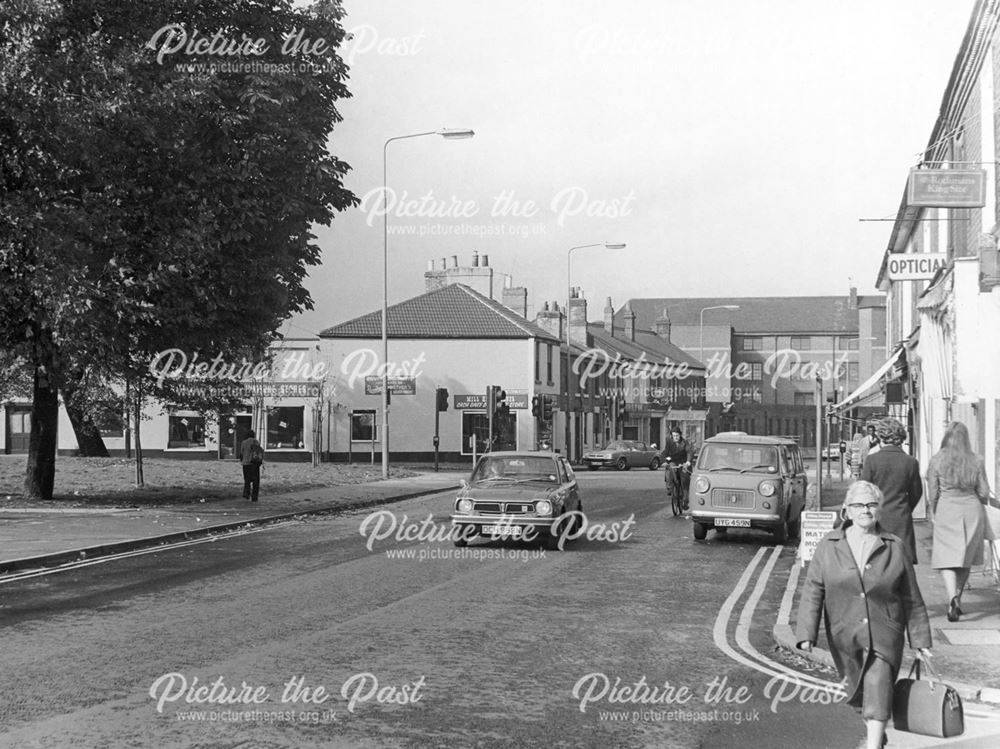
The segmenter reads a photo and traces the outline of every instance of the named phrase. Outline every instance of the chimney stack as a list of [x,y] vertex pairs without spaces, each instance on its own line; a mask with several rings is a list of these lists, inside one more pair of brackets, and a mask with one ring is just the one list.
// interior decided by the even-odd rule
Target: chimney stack
[[671,321],[667,310],[665,307],[662,311],[660,318],[657,319],[655,323],[654,328],[656,335],[664,339],[665,341],[670,342],[671,328]]
[[574,287],[569,302],[568,318],[570,341],[580,347],[587,348],[587,302],[580,287]]
[[624,323],[625,337],[628,341],[633,342],[635,341],[635,322],[636,316],[631,306],[629,301],[625,306]]
[[604,328],[608,335],[613,336],[614,311],[613,309],[611,297],[609,296],[606,300],[606,304],[604,310]]

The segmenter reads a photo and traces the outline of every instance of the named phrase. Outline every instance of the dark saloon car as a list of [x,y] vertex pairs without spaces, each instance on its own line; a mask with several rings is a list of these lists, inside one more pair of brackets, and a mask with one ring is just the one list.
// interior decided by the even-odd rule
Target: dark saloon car
[[480,458],[468,482],[464,482],[456,498],[451,518],[455,546],[465,546],[472,535],[486,538],[525,539],[542,538],[549,549],[557,548],[558,538],[569,522],[574,531],[583,521],[577,514],[557,523],[559,517],[572,512],[583,513],[576,477],[564,456],[545,452],[493,452]]
[[589,470],[597,470],[602,467],[612,467],[618,470],[627,470],[633,467],[644,467],[654,471],[661,465],[662,461],[655,444],[649,445],[643,442],[628,440],[617,440],[609,443],[602,449],[584,454],[582,462],[586,464]]

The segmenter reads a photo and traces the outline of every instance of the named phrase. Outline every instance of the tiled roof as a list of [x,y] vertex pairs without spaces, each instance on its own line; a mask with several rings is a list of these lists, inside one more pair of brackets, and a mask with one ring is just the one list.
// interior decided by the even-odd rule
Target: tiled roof
[[[666,308],[672,325],[699,325],[702,310],[707,307],[721,305],[739,305],[739,310],[713,310],[705,314],[704,321],[706,325],[731,324],[737,334],[795,334],[856,333],[858,329],[858,309],[850,309],[848,296],[784,297],[750,297],[671,299],[632,299],[628,302],[636,316],[636,327],[651,328]],[[624,306],[615,315],[616,326],[622,323]],[[864,297],[867,306],[873,306],[871,297]]]
[[[603,323],[588,323],[588,348],[601,348],[613,356],[619,354],[624,360],[638,360],[642,358],[646,361],[654,364],[675,363],[673,364],[687,363],[692,369],[701,370],[705,367],[696,359],[675,345],[668,342],[650,331],[635,329],[635,341],[628,340],[623,329],[614,327],[614,337],[607,332]],[[581,354],[584,350],[576,344],[575,346]]]
[[[388,337],[418,339],[517,339],[538,338],[558,342],[554,337],[536,325],[526,320],[510,309],[463,284],[452,284],[388,307]],[[328,328],[319,333],[321,338],[381,338],[381,309]]]

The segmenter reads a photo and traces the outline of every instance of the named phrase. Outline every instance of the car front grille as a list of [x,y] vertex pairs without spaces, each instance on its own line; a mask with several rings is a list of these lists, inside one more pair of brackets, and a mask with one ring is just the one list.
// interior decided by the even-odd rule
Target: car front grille
[[722,489],[717,488],[712,491],[711,499],[712,507],[734,509],[753,508],[755,505],[755,499],[756,493],[753,491]]
[[524,514],[534,510],[533,504],[527,503],[506,503],[505,507],[507,515],[520,514]]
[[476,502],[474,507],[476,512],[483,513],[490,513],[503,514],[503,509],[501,503],[491,502]]

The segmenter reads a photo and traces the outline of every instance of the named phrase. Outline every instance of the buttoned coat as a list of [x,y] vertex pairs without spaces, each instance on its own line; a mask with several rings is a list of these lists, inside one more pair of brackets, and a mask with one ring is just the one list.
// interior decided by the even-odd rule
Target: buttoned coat
[[884,444],[878,452],[869,455],[863,465],[860,479],[876,484],[884,495],[879,522],[883,529],[899,537],[903,541],[910,563],[917,564],[916,547],[912,519],[912,511],[923,495],[923,485],[918,461],[906,454],[899,446]]
[[863,569],[859,569],[844,533],[848,524],[826,535],[818,545],[811,561],[800,599],[796,629],[797,641],[817,642],[821,612],[831,653],[841,677],[847,680],[846,690],[849,704],[858,704],[861,679],[866,661],[876,651],[898,672],[902,660],[905,628],[912,648],[931,647],[931,632],[925,607],[914,573],[899,538],[882,529]]

